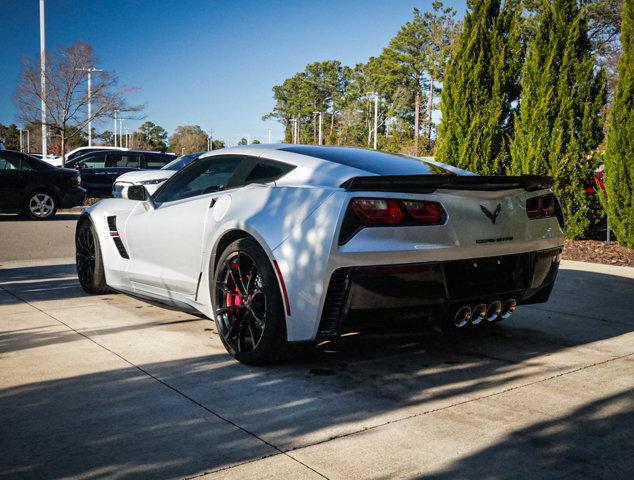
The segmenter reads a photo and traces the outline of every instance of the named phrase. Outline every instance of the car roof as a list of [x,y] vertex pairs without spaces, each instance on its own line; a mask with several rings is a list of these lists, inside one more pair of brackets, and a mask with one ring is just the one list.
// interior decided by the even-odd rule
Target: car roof
[[472,175],[472,173],[426,158],[421,158],[355,147],[325,146],[289,144],[257,144],[226,148],[205,153],[201,158],[218,155],[247,155],[286,163],[297,167],[280,179],[276,184],[313,185],[338,187],[345,181],[355,176],[396,175],[426,175],[443,174]]
[[176,158],[174,154],[154,151],[132,150],[124,150],[100,149],[95,151],[91,151],[81,155],[72,160],[73,162],[77,161],[85,157],[100,154],[151,154],[155,155],[168,156]]

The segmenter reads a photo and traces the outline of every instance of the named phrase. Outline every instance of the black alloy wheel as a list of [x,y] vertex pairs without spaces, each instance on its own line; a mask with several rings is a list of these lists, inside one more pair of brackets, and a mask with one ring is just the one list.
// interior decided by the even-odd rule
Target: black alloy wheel
[[86,292],[95,294],[106,293],[111,291],[106,284],[102,257],[98,238],[94,227],[90,221],[86,220],[79,223],[76,232],[75,240],[76,246],[76,265],[78,277],[81,286]]
[[281,359],[288,353],[285,318],[281,296],[276,277],[268,257],[254,239],[244,238],[234,242],[227,247],[219,259],[212,284],[212,296],[217,330],[226,349],[235,358],[243,363],[258,364],[272,363]]

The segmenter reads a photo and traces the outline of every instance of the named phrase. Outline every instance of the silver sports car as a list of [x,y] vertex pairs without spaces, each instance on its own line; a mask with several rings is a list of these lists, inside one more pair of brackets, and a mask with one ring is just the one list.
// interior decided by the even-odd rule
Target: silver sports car
[[242,147],[209,152],[174,174],[151,196],[142,184],[129,187],[127,199],[107,199],[86,210],[79,220],[76,233],[77,272],[83,289],[94,294],[115,290],[175,308],[201,313],[214,320],[228,352],[240,361],[256,364],[280,360],[299,344],[365,329],[479,328],[510,316],[518,305],[545,302],[549,297],[557,274],[564,237],[564,220],[557,200],[551,191],[552,179],[540,176],[479,176],[434,161],[356,148],[277,144]]

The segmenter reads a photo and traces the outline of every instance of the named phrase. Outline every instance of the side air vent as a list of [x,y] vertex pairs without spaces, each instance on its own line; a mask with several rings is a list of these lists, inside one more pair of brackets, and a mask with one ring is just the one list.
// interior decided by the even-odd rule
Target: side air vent
[[122,258],[129,259],[129,256],[118,233],[116,222],[116,216],[108,216],[107,221],[110,235],[113,240],[116,247],[119,253]]
[[328,288],[320,322],[318,333],[318,337],[323,338],[331,337],[337,335],[342,317],[344,313],[346,297],[347,297],[351,268],[341,268],[332,273]]
[[118,251],[122,258],[129,259],[129,257],[125,248],[122,241],[121,241],[120,237],[114,237],[113,239]]

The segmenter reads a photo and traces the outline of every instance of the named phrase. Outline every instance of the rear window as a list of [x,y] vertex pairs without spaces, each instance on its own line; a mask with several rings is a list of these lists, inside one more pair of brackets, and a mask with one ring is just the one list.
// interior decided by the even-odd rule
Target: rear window
[[452,175],[455,173],[438,166],[427,163],[421,160],[401,155],[357,148],[342,147],[297,145],[286,147],[280,150],[314,157],[362,170],[379,175],[432,175],[437,174]]
[[247,176],[245,180],[245,184],[252,183],[265,183],[273,181],[284,175],[293,169],[293,166],[275,162],[258,162]]
[[163,157],[154,155],[146,155],[145,157],[146,169],[159,169],[163,167],[170,162],[171,158],[167,157]]
[[125,153],[119,154],[107,154],[106,167],[134,168],[140,168],[140,155],[130,154]]

